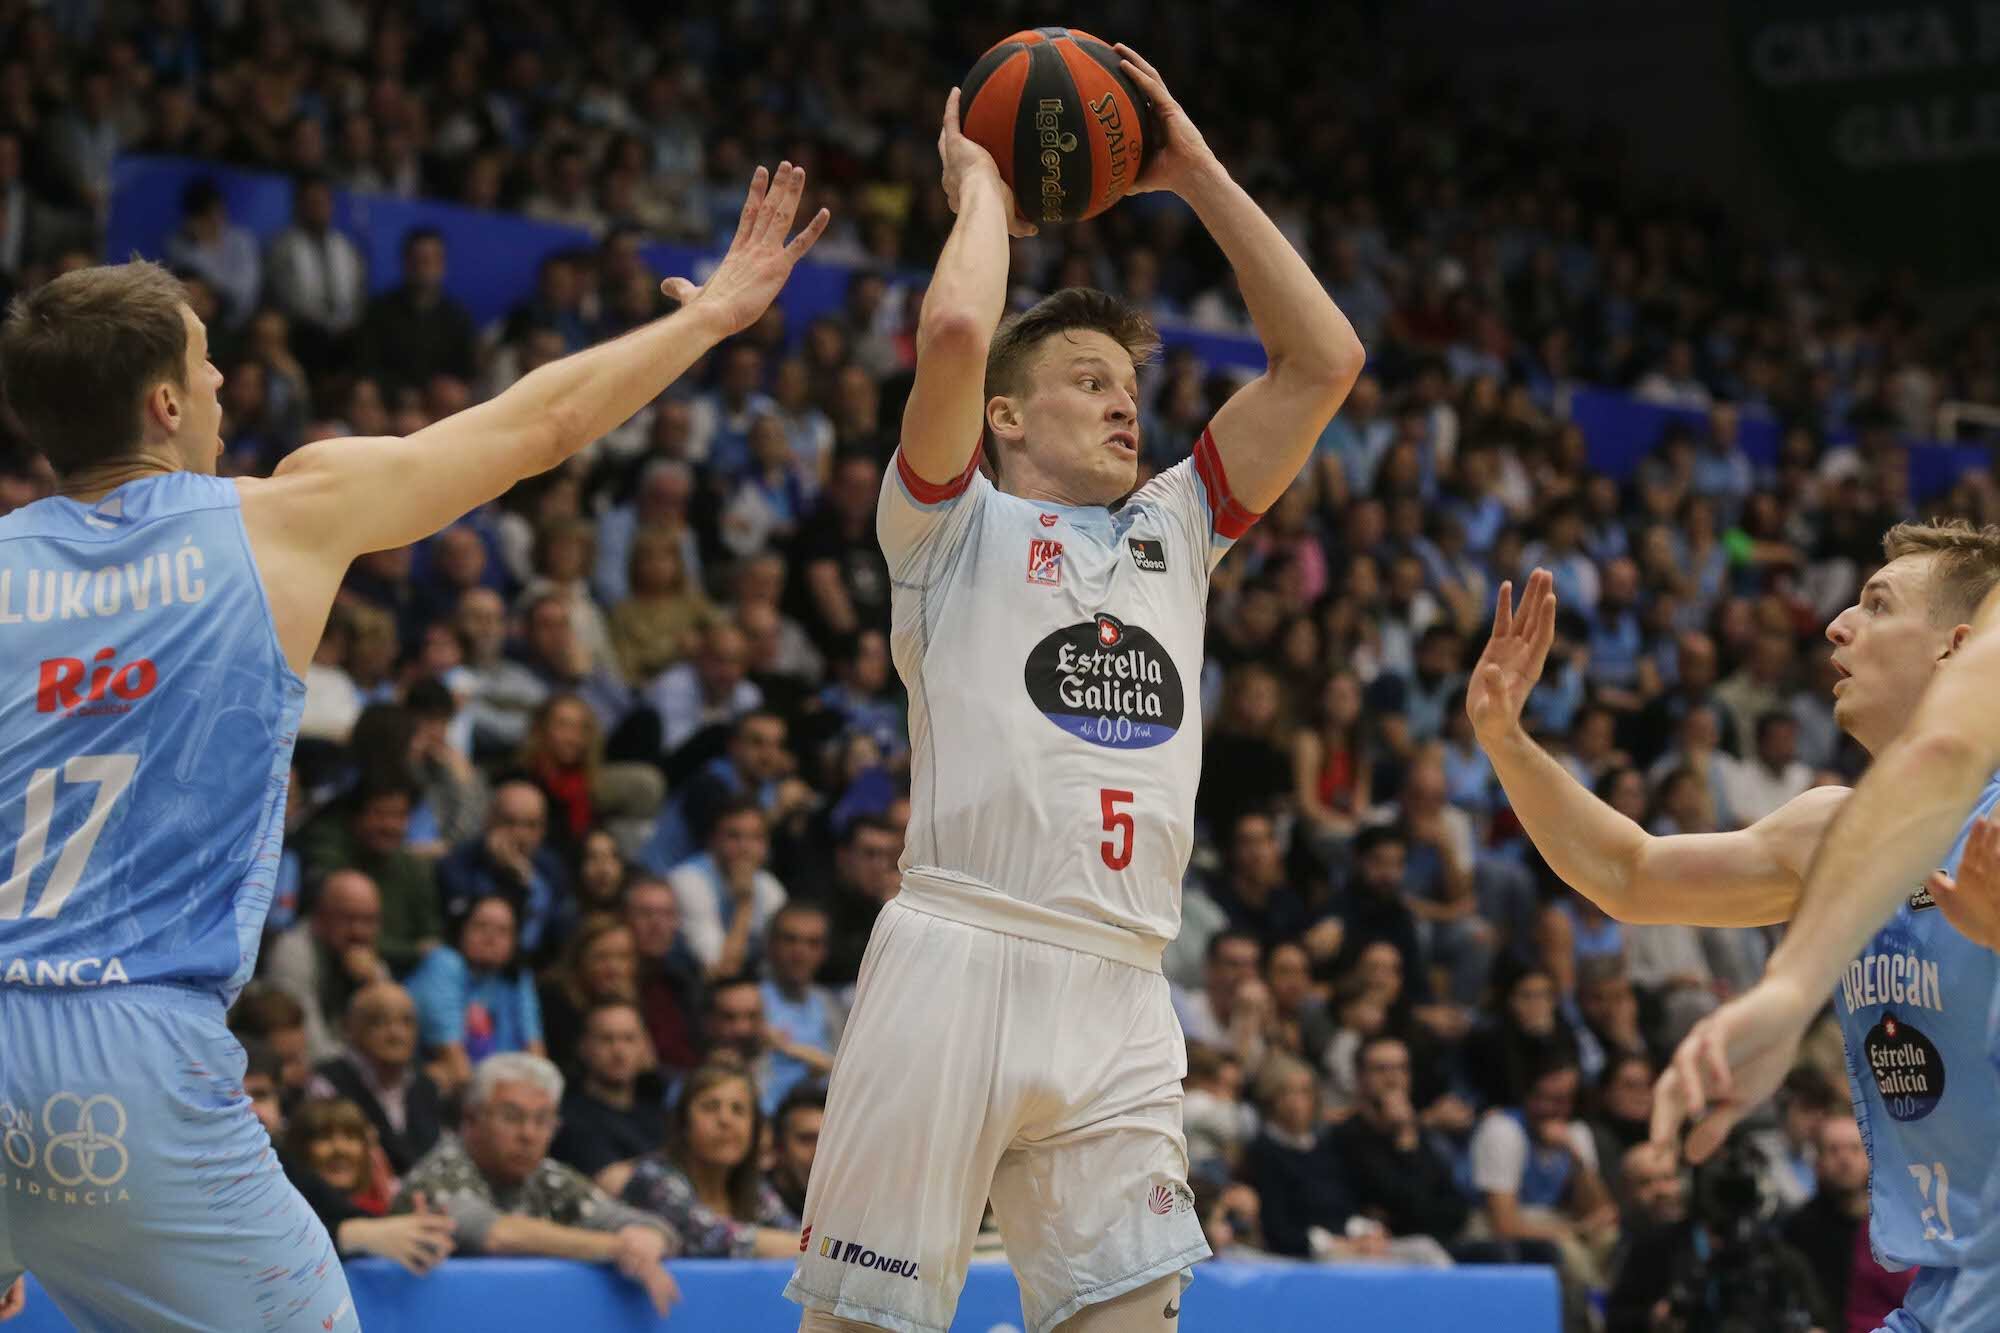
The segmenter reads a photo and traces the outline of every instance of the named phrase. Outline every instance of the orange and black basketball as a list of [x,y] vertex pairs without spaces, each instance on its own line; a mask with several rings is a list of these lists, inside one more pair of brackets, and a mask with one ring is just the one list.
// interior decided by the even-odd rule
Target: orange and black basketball
[[992,154],[1025,219],[1044,225],[1078,220],[1098,214],[1125,195],[1141,169],[1151,120],[1151,105],[1120,68],[1120,58],[1108,43],[1074,29],[1047,27],[1014,33],[985,52],[961,85],[960,110],[962,132]]

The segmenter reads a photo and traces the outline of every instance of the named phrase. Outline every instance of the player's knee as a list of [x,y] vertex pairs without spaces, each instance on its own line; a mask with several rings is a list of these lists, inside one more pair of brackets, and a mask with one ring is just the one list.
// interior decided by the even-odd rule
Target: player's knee
[[808,1310],[803,1313],[798,1333],[879,1333],[880,1326],[865,1323],[817,1310]]
[[1168,1333],[1178,1329],[1183,1281],[1181,1273],[1176,1272],[1110,1300],[1090,1305],[1058,1326],[1061,1333]]

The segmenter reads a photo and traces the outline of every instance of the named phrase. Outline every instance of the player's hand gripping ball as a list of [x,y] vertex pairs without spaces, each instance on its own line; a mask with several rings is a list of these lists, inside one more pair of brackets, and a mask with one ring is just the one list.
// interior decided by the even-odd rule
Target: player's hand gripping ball
[[1046,27],[1014,33],[985,52],[962,83],[960,114],[963,133],[991,154],[1023,217],[1040,225],[1077,221],[1101,213],[1126,194],[1139,175],[1147,146],[1157,136],[1150,103],[1120,68],[1120,58],[1110,45],[1076,29]]

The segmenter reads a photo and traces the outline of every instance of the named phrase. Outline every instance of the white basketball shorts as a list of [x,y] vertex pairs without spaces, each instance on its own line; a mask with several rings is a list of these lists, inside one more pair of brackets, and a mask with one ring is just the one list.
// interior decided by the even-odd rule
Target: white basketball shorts
[[1209,1254],[1189,1186],[1181,1116],[1185,1044],[1159,964],[1160,946],[1123,930],[1035,907],[973,882],[913,870],[878,920],[859,976],[856,1000],[831,1075],[828,1106],[806,1199],[799,1266],[785,1294],[804,1306],[906,1333],[944,1333],[951,1321],[986,1204],[991,1198],[1032,1333],[1044,1333],[1083,1309],[1187,1268]]

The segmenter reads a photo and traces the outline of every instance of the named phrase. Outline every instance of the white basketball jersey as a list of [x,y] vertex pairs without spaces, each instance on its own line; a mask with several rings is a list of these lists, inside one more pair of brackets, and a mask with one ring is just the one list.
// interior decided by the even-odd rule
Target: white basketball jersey
[[902,867],[965,877],[1040,906],[1170,941],[1180,928],[1180,887],[1191,849],[1194,802],[1203,752],[1199,694],[1209,576],[1216,561],[1256,518],[1230,498],[1211,436],[1205,431],[1192,457],[1158,475],[1117,510],[1040,503],[1000,492],[973,465],[949,486],[927,484],[897,455],[878,502],[878,534],[892,575],[892,652],[910,699],[912,810]]

